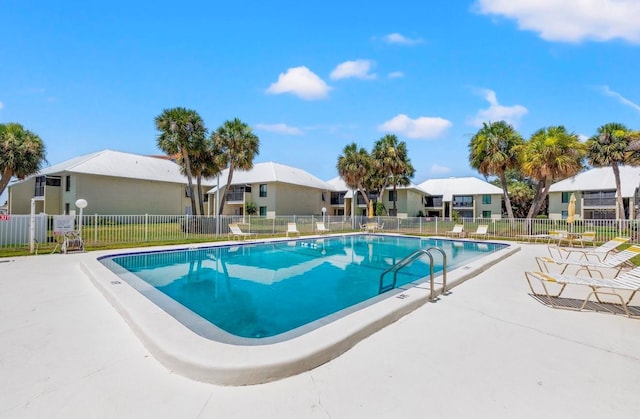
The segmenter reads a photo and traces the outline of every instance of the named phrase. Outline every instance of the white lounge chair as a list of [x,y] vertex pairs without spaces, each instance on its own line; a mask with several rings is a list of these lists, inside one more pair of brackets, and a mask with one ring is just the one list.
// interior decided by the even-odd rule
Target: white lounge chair
[[549,265],[555,264],[563,267],[560,273],[564,274],[566,270],[569,266],[577,266],[576,274],[584,269],[591,277],[593,272],[598,272],[603,279],[602,269],[608,268],[616,271],[615,277],[621,272],[624,267],[625,262],[628,262],[632,258],[640,254],[640,245],[634,245],[622,251],[611,255],[601,261],[591,261],[584,259],[559,258],[540,256],[536,256],[536,261],[541,271],[549,272]]
[[627,237],[616,237],[601,245],[590,249],[586,248],[568,248],[553,246],[549,246],[549,252],[552,257],[554,256],[554,251],[557,252],[558,256],[562,258],[568,258],[575,254],[579,254],[581,258],[589,259],[589,257],[595,258],[599,261],[606,259],[617,247],[629,241],[631,239]]
[[236,223],[232,223],[234,224],[229,224],[229,229],[228,238],[231,239],[240,239],[244,240],[246,238],[253,237],[257,237],[257,233],[246,232],[242,232],[242,231]]
[[331,231],[331,230],[326,228],[324,224],[324,222],[316,222],[316,231],[320,233],[326,233]]
[[470,232],[469,237],[476,237],[486,239],[488,236],[488,230],[489,226],[487,225],[479,225],[477,228],[476,232],[471,233]]
[[457,237],[463,237],[464,235],[464,225],[462,224],[455,224],[453,230],[445,232],[446,236]]
[[596,233],[595,231],[585,231],[578,237],[573,237],[569,245],[574,246],[579,246],[583,248],[587,245],[592,245],[590,246],[595,247],[595,243]]
[[300,231],[297,230],[297,226],[295,222],[291,223],[288,223],[286,234],[286,237],[290,237],[288,236],[292,234],[295,235],[300,236]]
[[[557,274],[553,274],[542,272],[525,272],[525,276],[534,295],[545,296],[552,307],[575,310],[582,310],[593,296],[601,304],[601,295],[605,295],[612,296],[618,299],[627,316],[631,317],[628,306],[635,295],[640,289],[640,267],[637,267],[621,274],[614,279],[604,278],[596,278],[581,276]],[[560,297],[567,285],[587,286],[590,290],[581,307],[577,308],[569,305],[559,305],[554,302],[554,298]],[[533,285],[534,280],[538,280],[543,289],[544,293],[539,293]],[[550,293],[549,284],[555,284],[561,287],[555,294]],[[629,298],[625,299],[619,291],[630,292]]]

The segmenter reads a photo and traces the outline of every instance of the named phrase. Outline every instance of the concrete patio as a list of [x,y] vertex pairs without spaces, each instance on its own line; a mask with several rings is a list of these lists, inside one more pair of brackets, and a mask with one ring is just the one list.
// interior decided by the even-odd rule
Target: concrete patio
[[547,253],[544,244],[521,244],[522,250],[454,289],[438,302],[427,304],[361,342],[341,356],[308,372],[270,383],[241,387],[227,387],[199,382],[177,375],[155,360],[122,318],[80,269],[80,261],[89,254],[49,255],[0,259],[0,417],[21,418],[430,418],[638,418],[640,411],[640,321],[619,315],[551,309],[531,296],[522,271],[537,269],[533,256]]

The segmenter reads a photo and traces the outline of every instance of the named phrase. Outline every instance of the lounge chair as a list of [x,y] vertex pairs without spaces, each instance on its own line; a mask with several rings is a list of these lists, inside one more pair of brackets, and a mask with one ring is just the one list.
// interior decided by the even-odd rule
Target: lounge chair
[[331,230],[326,228],[324,224],[324,222],[316,222],[316,231],[320,233],[326,233],[331,231]]
[[[628,306],[635,295],[640,289],[640,267],[637,267],[621,274],[614,279],[601,279],[583,276],[557,274],[553,274],[542,272],[525,272],[525,276],[534,295],[542,296],[546,296],[550,305],[555,308],[561,308],[575,310],[582,310],[593,296],[601,304],[600,295],[606,295],[617,297],[627,316],[631,317]],[[590,292],[585,299],[581,307],[577,308],[567,305],[559,305],[554,303],[554,298],[560,297],[567,285],[572,285],[585,286],[590,288]],[[538,293],[535,289],[532,282],[534,279],[539,281],[543,289],[544,293]],[[548,286],[551,282],[560,286],[559,292],[551,294]],[[629,297],[625,300],[619,292],[624,291],[630,292]]]
[[286,234],[286,237],[289,237],[290,234],[300,236],[300,231],[297,230],[297,226],[295,222],[291,223],[288,223]]
[[616,271],[615,277],[621,272],[624,267],[625,262],[628,262],[632,258],[640,254],[640,245],[634,245],[622,251],[611,255],[601,261],[592,261],[584,259],[559,258],[540,256],[536,256],[536,261],[541,271],[549,272],[549,265],[552,264],[563,266],[561,273],[563,275],[569,266],[577,266],[576,274],[584,269],[591,277],[593,272],[598,272],[603,279],[604,277],[602,270],[608,268]]
[[476,237],[480,238],[487,239],[488,235],[488,230],[489,226],[487,225],[479,225],[477,228],[476,232],[471,233],[470,232],[469,237]]
[[252,237],[257,237],[257,233],[243,232],[242,231],[236,223],[232,223],[234,224],[229,224],[229,229],[228,238],[231,239],[240,239],[244,240],[246,238]]
[[464,225],[462,224],[455,224],[453,230],[445,232],[446,236],[457,237],[463,237],[464,235]]
[[563,243],[561,242],[567,241],[565,242],[570,242],[570,236],[568,231],[566,230],[549,230],[548,235],[548,243],[555,241],[559,245]]
[[581,258],[589,259],[589,257],[594,257],[599,261],[603,260],[620,245],[625,243],[631,239],[627,237],[616,237],[601,245],[590,249],[584,248],[566,248],[554,246],[550,246],[549,249],[550,254],[553,258],[554,249],[561,258],[568,258],[573,254],[580,254]]
[[574,246],[578,245],[583,248],[589,244],[593,247],[595,247],[595,243],[596,233],[595,231],[584,231],[579,237],[575,237],[571,240],[570,245]]
[[72,230],[74,231],[68,231],[64,233],[61,248],[61,252],[66,254],[70,252],[77,251],[81,252],[84,251],[84,242],[79,231]]

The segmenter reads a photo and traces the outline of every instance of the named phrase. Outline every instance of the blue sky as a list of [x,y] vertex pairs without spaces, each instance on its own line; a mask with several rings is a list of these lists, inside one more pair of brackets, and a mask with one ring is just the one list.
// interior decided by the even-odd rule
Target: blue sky
[[336,159],[346,144],[354,142],[368,149],[387,132],[406,142],[415,170],[414,184],[430,178],[478,175],[468,164],[468,142],[484,121],[507,120],[526,138],[542,127],[561,124],[584,138],[593,135],[601,124],[615,121],[640,129],[640,24],[640,3],[636,0],[542,0],[396,1],[392,2],[352,1],[295,2],[291,1],[179,2],[100,2],[4,0],[0,4],[0,123],[19,122],[40,136],[46,144],[49,165],[106,148],[131,153],[158,154],[154,118],[166,108],[181,106],[198,111],[211,131],[235,116],[249,124],[260,138],[260,152],[255,162],[274,161],[302,168],[326,181],[336,176]]

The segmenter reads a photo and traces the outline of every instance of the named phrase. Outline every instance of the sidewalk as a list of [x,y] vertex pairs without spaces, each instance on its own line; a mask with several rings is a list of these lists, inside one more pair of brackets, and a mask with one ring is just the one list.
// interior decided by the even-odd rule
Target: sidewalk
[[521,245],[523,250],[456,288],[437,303],[429,303],[363,341],[339,357],[307,373],[266,384],[243,387],[225,387],[202,383],[175,374],[156,362],[120,316],[80,270],[79,261],[91,254],[55,255],[15,258],[0,264],[0,418],[418,418],[431,417],[454,418],[638,418],[640,408],[640,321],[617,315],[559,310],[547,307],[531,297],[522,271],[537,269],[533,256],[546,253],[545,245]]

